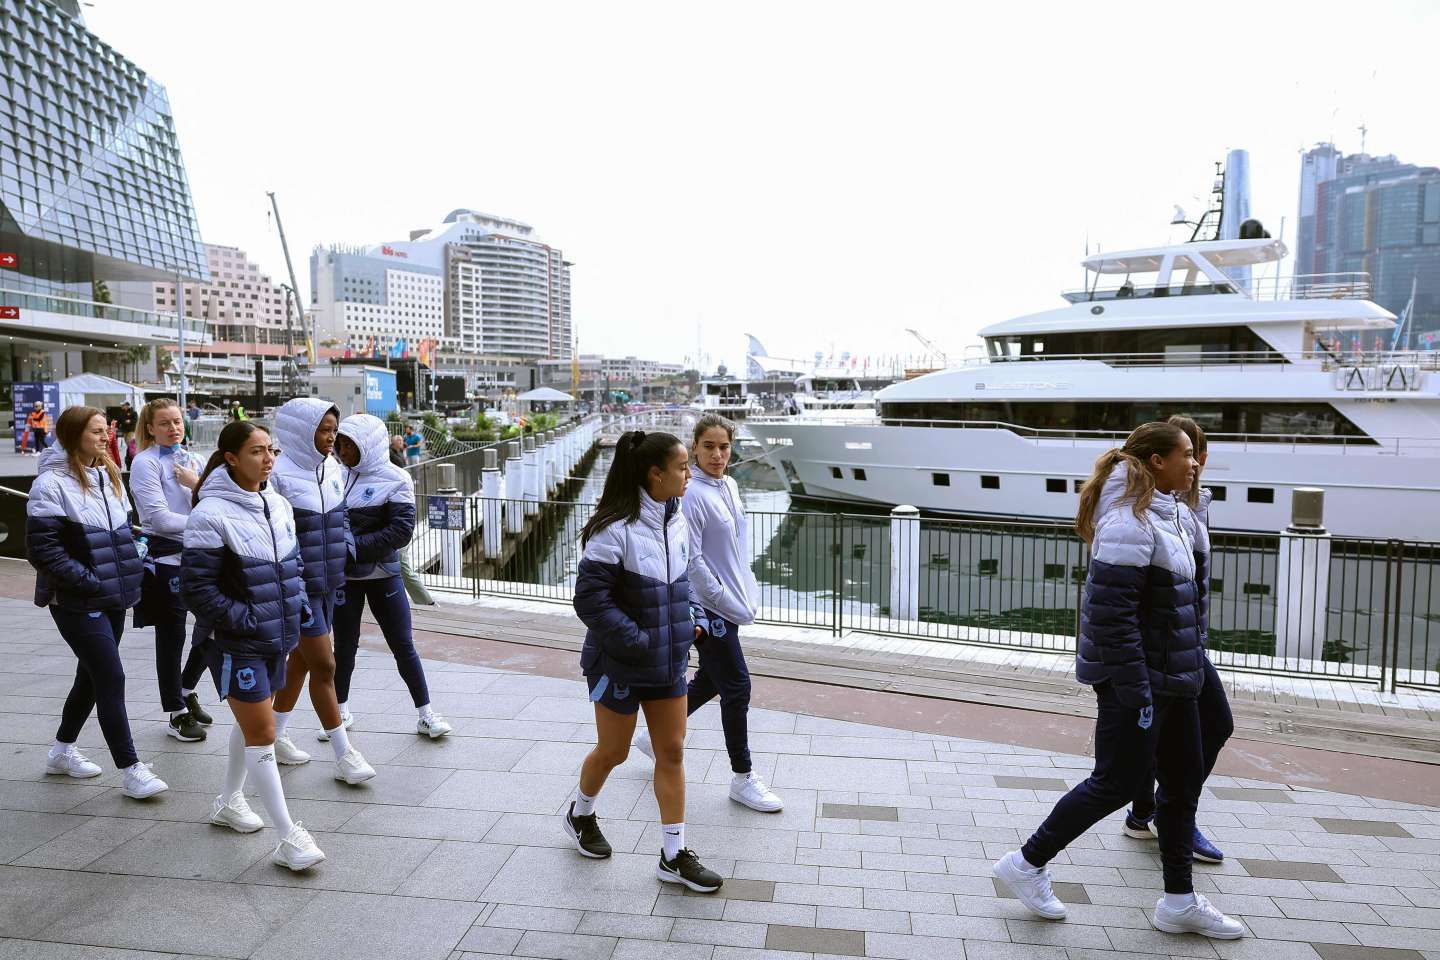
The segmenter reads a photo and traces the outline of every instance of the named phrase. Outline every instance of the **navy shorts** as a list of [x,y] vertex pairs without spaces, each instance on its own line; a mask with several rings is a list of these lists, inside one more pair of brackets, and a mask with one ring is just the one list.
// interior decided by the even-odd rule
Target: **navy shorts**
[[233,698],[242,702],[257,703],[267,701],[284,686],[286,671],[286,655],[277,655],[271,658],[235,656],[212,648],[209,652],[209,668],[216,685],[218,696],[222,699]]
[[333,592],[325,595],[307,594],[311,615],[307,620],[303,609],[301,615],[301,636],[307,638],[331,635],[337,596]]
[[676,683],[670,686],[657,686],[636,687],[615,683],[608,675],[586,676],[591,701],[619,714],[630,715],[636,714],[642,702],[684,697],[688,689],[686,678],[682,676]]

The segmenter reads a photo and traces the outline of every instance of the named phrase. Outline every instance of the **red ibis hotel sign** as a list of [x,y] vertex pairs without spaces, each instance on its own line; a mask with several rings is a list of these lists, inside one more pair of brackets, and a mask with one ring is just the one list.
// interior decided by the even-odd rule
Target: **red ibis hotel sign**
[[381,247],[381,251],[382,255],[408,259],[408,252],[399,250],[387,245]]
[[15,253],[9,252],[0,252],[0,268],[18,269],[18,257]]

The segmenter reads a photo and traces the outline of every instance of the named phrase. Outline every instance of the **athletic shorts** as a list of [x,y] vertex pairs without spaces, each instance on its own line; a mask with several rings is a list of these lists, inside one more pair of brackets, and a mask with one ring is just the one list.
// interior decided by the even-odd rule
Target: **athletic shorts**
[[209,667],[216,686],[220,699],[233,698],[241,702],[256,703],[267,701],[284,686],[286,671],[286,656],[282,654],[270,658],[235,656],[212,648],[209,652]]
[[319,637],[331,634],[336,600],[335,592],[319,596],[313,593],[308,595],[308,600],[311,616],[307,619],[302,609],[300,631],[302,637]]
[[614,683],[607,674],[594,677],[586,676],[590,700],[616,713],[633,716],[639,709],[640,703],[645,701],[669,699],[686,695],[688,688],[687,679],[683,676],[672,686],[655,686],[637,687]]

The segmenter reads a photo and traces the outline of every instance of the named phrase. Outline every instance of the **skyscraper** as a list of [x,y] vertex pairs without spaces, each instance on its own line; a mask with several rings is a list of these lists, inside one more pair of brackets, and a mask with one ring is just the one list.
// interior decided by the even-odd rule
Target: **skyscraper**
[[1296,271],[1301,274],[1367,272],[1371,279],[1372,299],[1399,316],[1415,291],[1409,343],[1395,343],[1397,349],[1407,346],[1436,347],[1440,342],[1440,168],[1404,164],[1393,156],[1343,155],[1330,144],[1320,144],[1302,156],[1299,225],[1297,234]]

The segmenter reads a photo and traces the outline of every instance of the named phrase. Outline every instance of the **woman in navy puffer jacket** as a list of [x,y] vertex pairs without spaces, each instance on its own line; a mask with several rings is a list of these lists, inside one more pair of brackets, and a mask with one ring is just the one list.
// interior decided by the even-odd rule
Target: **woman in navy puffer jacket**
[[1173,423],[1147,423],[1134,430],[1123,447],[1102,454],[1081,493],[1075,528],[1093,546],[1082,606],[1076,665],[1077,680],[1096,689],[1095,767],[1090,777],[1067,793],[1022,848],[997,860],[993,872],[1033,912],[1048,919],[1063,919],[1066,907],[1054,896],[1046,864],[1103,817],[1122,809],[1133,798],[1154,762],[1161,788],[1156,823],[1159,834],[1165,894],[1157,903],[1151,924],[1162,931],[1234,939],[1245,930],[1194,892],[1191,877],[1196,807],[1205,776],[1197,700],[1205,678],[1199,585],[1189,509],[1180,499],[1195,481],[1197,467],[1191,440]]
[[654,787],[662,825],[662,853],[656,869],[658,879],[705,893],[718,890],[723,880],[684,845],[685,776],[683,758],[687,711],[686,673],[691,647],[700,632],[692,617],[688,576],[689,532],[679,503],[690,477],[688,451],[673,434],[635,431],[621,435],[599,503],[581,533],[585,551],[578,570],[573,607],[588,628],[580,660],[595,710],[598,743],[582,764],[577,798],[564,816],[564,826],[583,856],[609,858],[612,849],[598,827],[594,803],[611,770],[627,758],[638,710],[644,709],[655,760]]
[[28,561],[37,569],[35,605],[48,606],[59,631],[79,661],[73,686],[64,704],[61,722],[46,763],[47,773],[82,778],[98,776],[102,770],[77,750],[74,742],[94,709],[116,768],[124,771],[123,793],[138,800],[168,789],[136,755],[125,705],[125,677],[118,650],[124,627],[124,612],[139,601],[143,566],[129,523],[125,495],[118,468],[106,453],[109,435],[105,413],[92,407],[66,408],[55,426],[59,445],[42,451],[27,505],[26,547]]

